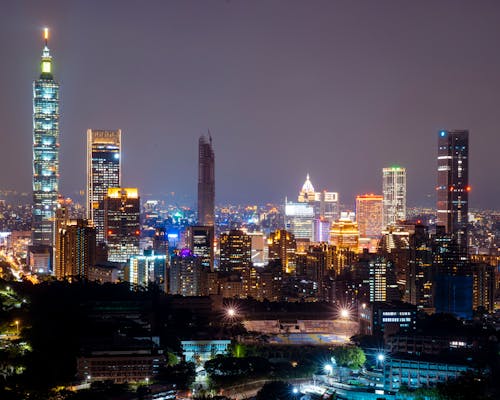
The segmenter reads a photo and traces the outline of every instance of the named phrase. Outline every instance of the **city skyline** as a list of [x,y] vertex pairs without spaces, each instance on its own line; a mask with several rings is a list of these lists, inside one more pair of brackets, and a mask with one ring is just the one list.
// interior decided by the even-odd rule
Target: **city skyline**
[[[197,5],[150,2],[150,7],[138,10],[130,3],[121,1],[120,18],[113,14],[113,1],[96,10],[95,4],[49,2],[43,5],[34,4],[29,10],[17,4],[8,4],[1,24],[10,40],[1,83],[4,90],[0,111],[4,123],[3,140],[9,140],[16,151],[2,152],[0,167],[6,170],[15,163],[17,173],[3,174],[0,187],[29,192],[29,141],[26,128],[30,121],[28,83],[34,77],[42,27],[48,25],[53,32],[51,50],[55,55],[54,72],[61,84],[61,193],[78,199],[77,193],[85,188],[85,132],[88,128],[123,129],[125,137],[123,168],[124,186],[140,186],[141,193],[157,196],[174,192],[196,202],[196,140],[209,127],[217,144],[217,203],[282,201],[283,197],[295,194],[304,173],[310,173],[317,187],[339,192],[341,203],[353,204],[356,194],[381,191],[380,168],[397,162],[408,170],[408,205],[435,206],[435,134],[442,129],[469,129],[473,145],[470,151],[471,207],[495,208],[500,189],[488,183],[499,165],[494,153],[496,114],[499,56],[492,50],[500,29],[493,22],[500,13],[500,7],[491,2],[479,6],[454,2],[453,12],[443,13],[447,4],[404,7],[385,1],[379,8],[365,4],[363,13],[356,5],[290,2],[286,7],[277,3],[209,2]],[[460,32],[443,32],[442,27],[458,23],[470,14],[478,16]],[[69,24],[73,17],[85,22],[91,14],[98,20],[91,32],[80,22]],[[426,22],[428,30],[418,39],[417,23]],[[358,68],[361,64],[363,50],[371,62],[369,68]],[[350,23],[357,21],[368,28],[362,35]],[[433,49],[423,43],[429,35],[434,35]],[[357,160],[357,168],[348,167],[351,160]],[[152,59],[147,63],[137,63],[137,59]],[[403,26],[402,39],[395,34]],[[367,36],[366,32],[375,33],[375,39]],[[272,49],[282,49],[279,57]],[[165,170],[184,173],[161,173]],[[312,156],[302,157],[305,150]]]

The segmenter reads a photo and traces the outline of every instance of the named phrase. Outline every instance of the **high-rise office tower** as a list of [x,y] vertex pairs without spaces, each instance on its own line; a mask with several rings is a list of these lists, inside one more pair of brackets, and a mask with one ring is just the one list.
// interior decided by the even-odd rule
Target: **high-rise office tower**
[[310,241],[314,241],[314,206],[308,203],[298,203],[286,202],[285,207],[285,228],[292,233],[296,239],[306,239]]
[[308,203],[314,207],[314,215],[317,220],[319,218],[331,221],[338,217],[339,213],[338,196],[338,192],[331,192],[324,190],[316,192],[310,180],[309,173],[299,193],[298,198],[298,203]]
[[383,211],[383,196],[370,194],[356,196],[356,221],[358,225],[359,233],[361,238],[379,238],[382,233]]
[[214,270],[214,226],[191,226],[186,229],[186,241],[189,249],[192,253],[192,255],[201,259],[201,266],[208,269],[210,271]]
[[114,188],[121,187],[121,130],[101,130],[87,129],[87,177],[86,196],[87,218],[92,220],[97,231],[97,240],[99,243],[104,241],[105,234],[104,229],[104,199],[109,188]]
[[125,280],[135,285],[146,287],[151,283],[155,283],[166,292],[166,283],[167,279],[166,272],[166,263],[167,255],[157,255],[150,251],[149,254],[141,255],[134,255],[130,257],[128,268],[126,269]]
[[445,227],[446,234],[451,235],[457,246],[460,254],[467,254],[467,234],[468,212],[468,196],[470,189],[468,178],[468,130],[462,130],[446,131],[444,130],[439,132],[438,141],[438,173],[437,196],[437,225]]
[[104,209],[105,239],[108,245],[108,261],[125,263],[134,255],[139,255],[140,225],[140,200],[137,188],[109,188],[104,201]]
[[179,254],[172,256],[170,265],[169,276],[169,294],[178,294],[184,296],[196,296],[205,295],[204,290],[204,269],[201,265],[201,259],[193,255],[189,249],[183,249]]
[[212,139],[209,133],[208,139],[204,134],[199,138],[198,181],[198,221],[199,225],[210,226],[214,226],[215,216],[215,158],[212,143]]
[[88,220],[80,219],[69,219],[67,207],[62,206],[56,212],[55,255],[55,272],[56,278],[61,279],[71,277],[88,278],[89,274],[89,269],[95,264],[96,248],[96,234],[95,229]]
[[406,219],[406,169],[398,166],[394,166],[387,168],[383,168],[383,223],[384,227],[396,225],[398,221],[402,221]]
[[413,232],[409,236],[409,257],[407,261],[406,276],[405,294],[404,298],[406,302],[417,305],[418,309],[432,310],[434,300],[433,295],[434,290],[433,283],[434,278],[432,265],[433,261],[432,248],[428,228],[420,224],[416,224]]
[[369,263],[369,278],[370,298],[370,302],[387,301],[387,263],[383,260],[379,259]]
[[282,271],[286,273],[291,273],[295,272],[296,266],[296,254],[297,246],[295,237],[292,233],[285,230],[278,230],[269,234],[268,243],[269,255],[268,255],[270,263],[278,261],[281,263]]
[[230,230],[229,233],[223,233],[220,237],[220,269],[226,271],[242,270],[251,266],[251,253],[252,245],[251,237],[240,230]]
[[45,245],[52,246],[54,239],[54,219],[57,206],[59,183],[59,85],[54,79],[52,68],[52,59],[48,46],[48,29],[46,28],[44,34],[45,44],[42,52],[40,77],[33,84],[33,205],[32,238],[33,245]]
[[330,231],[330,238],[329,243],[335,247],[334,268],[337,275],[339,275],[344,269],[346,267],[350,266],[354,262],[356,255],[359,251],[359,232],[357,223],[352,221],[348,218],[342,218],[332,223]]

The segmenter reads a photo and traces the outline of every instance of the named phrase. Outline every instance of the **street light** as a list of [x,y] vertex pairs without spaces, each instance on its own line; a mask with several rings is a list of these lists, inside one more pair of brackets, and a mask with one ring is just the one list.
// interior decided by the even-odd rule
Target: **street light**
[[326,364],[324,367],[325,372],[329,375],[331,375],[333,372],[333,366],[330,364]]
[[226,312],[228,317],[230,318],[234,318],[236,315],[236,309],[232,307],[230,308],[228,308]]
[[16,328],[16,334],[19,335],[19,320],[15,320]]
[[385,355],[382,353],[378,353],[376,357],[377,363],[377,367],[381,367],[383,364],[385,360]]
[[346,319],[348,319],[350,315],[350,313],[348,309],[341,309],[340,314],[341,318]]

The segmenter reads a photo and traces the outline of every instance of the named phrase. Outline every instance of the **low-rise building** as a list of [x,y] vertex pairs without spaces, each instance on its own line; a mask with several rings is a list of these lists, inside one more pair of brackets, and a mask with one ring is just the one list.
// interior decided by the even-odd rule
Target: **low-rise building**
[[451,363],[431,361],[420,359],[409,359],[393,357],[388,357],[385,362],[384,369],[384,388],[387,390],[397,390],[402,386],[406,386],[410,388],[432,387],[439,383],[442,383],[452,379],[457,379],[464,373],[474,369],[464,363]]

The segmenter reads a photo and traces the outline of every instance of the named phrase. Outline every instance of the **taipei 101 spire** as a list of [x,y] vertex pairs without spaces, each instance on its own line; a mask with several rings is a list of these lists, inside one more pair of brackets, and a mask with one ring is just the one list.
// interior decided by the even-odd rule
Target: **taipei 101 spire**
[[48,45],[49,35],[49,29],[44,28],[44,45],[42,53],[39,78],[33,82],[33,196],[32,240],[33,245],[47,245],[52,246],[54,241],[54,221],[59,189],[59,84],[54,80],[52,58]]

